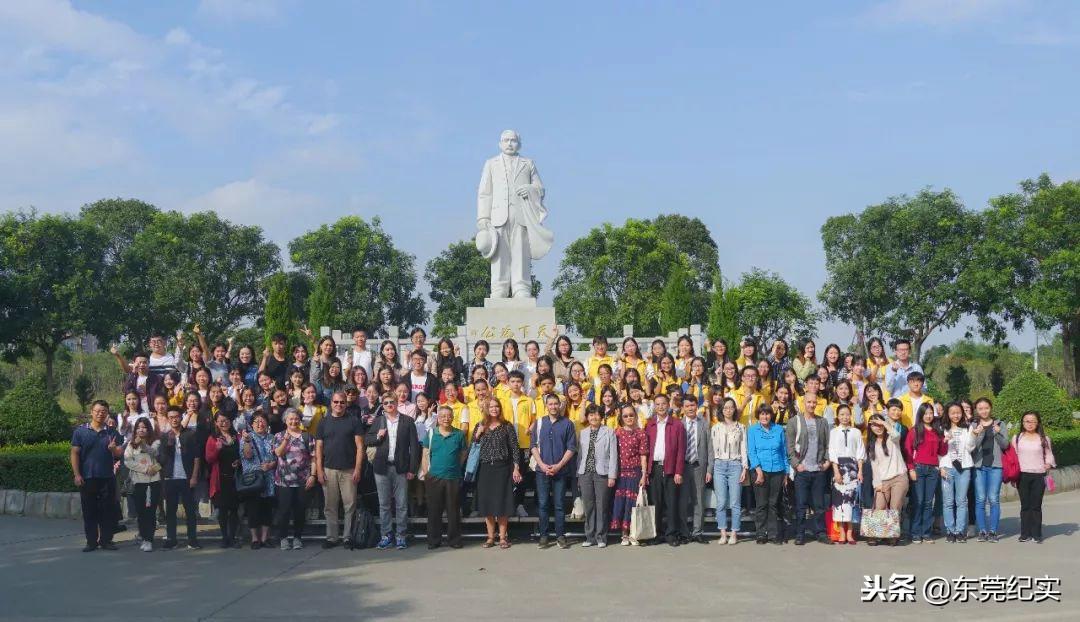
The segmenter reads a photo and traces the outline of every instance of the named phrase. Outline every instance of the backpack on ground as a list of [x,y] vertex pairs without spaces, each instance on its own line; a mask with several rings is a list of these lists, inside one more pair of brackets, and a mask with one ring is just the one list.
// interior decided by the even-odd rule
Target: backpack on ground
[[378,542],[380,537],[379,528],[375,517],[363,503],[358,503],[356,507],[354,519],[350,536],[353,544],[353,548],[357,549],[374,548]]

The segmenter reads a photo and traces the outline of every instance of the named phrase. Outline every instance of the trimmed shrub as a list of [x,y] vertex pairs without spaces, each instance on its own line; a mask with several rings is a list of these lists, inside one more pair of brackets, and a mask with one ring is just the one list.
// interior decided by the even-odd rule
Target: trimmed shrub
[[72,429],[72,425],[68,417],[59,406],[52,393],[47,390],[43,380],[39,378],[26,378],[7,393],[0,402],[0,444],[29,444],[69,439]]
[[75,492],[69,459],[70,449],[70,442],[54,442],[31,445],[14,445],[0,448],[0,488],[22,490],[30,492]]
[[1040,415],[1044,426],[1049,429],[1067,429],[1072,427],[1073,420],[1065,392],[1046,376],[1034,370],[1029,370],[1018,375],[1006,384],[994,403],[995,414],[1009,422],[1018,423],[1023,413],[1029,411],[1037,411]]
[[1050,431],[1048,435],[1051,441],[1054,454],[1058,468],[1080,464],[1080,427],[1067,430],[1058,430]]

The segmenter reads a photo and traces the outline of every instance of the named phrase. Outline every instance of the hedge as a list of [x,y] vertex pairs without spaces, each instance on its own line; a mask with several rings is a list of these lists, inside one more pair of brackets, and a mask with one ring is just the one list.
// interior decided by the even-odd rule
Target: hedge
[[1029,370],[1019,374],[1008,383],[994,401],[994,410],[998,416],[1012,423],[1018,423],[1023,413],[1029,411],[1039,412],[1044,427],[1048,429],[1070,429],[1074,424],[1066,393],[1045,375],[1033,370]]
[[1080,429],[1074,428],[1069,430],[1055,430],[1047,433],[1051,440],[1054,455],[1058,468],[1080,464]]
[[69,457],[70,453],[70,442],[53,442],[33,445],[17,445],[0,448],[0,488],[22,490],[30,492],[75,492]]
[[57,403],[53,394],[48,391],[42,379],[35,377],[29,377],[24,379],[0,399],[0,444],[30,444],[60,441],[70,437],[73,424]]

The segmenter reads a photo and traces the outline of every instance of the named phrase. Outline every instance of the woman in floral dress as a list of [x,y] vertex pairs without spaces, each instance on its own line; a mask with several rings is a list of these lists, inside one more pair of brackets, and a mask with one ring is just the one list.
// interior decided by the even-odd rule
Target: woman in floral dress
[[626,546],[638,543],[631,540],[630,532],[632,508],[636,505],[639,488],[644,486],[647,461],[647,440],[644,432],[637,424],[637,412],[634,406],[629,404],[621,406],[621,426],[615,431],[618,445],[619,466],[612,513],[611,529],[622,531],[621,545]]

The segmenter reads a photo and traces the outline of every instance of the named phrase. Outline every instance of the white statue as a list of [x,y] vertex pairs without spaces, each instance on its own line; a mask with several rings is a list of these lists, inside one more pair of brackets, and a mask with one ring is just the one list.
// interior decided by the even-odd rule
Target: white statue
[[500,154],[485,162],[478,191],[477,248],[491,263],[491,298],[531,298],[531,260],[544,257],[550,249],[553,239],[552,232],[542,225],[548,211],[543,204],[544,189],[534,163],[529,159],[519,156],[520,137],[514,130],[505,130],[500,137]]

